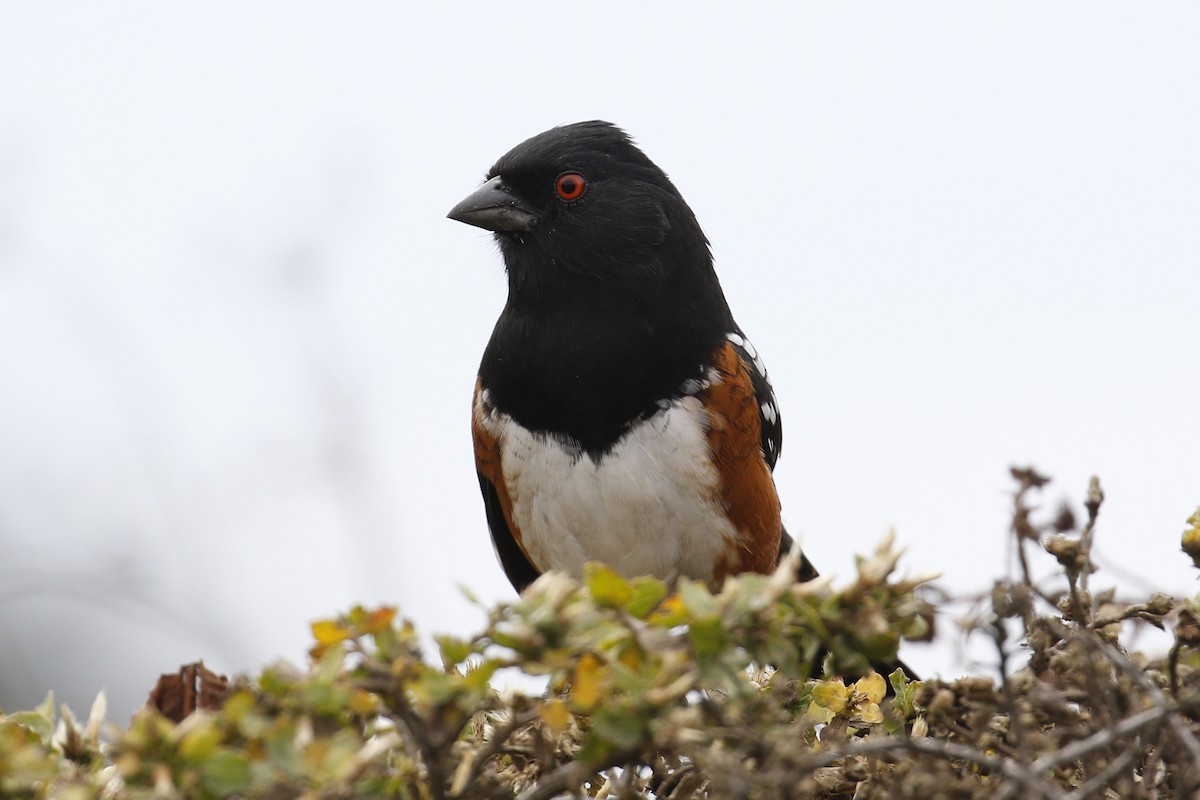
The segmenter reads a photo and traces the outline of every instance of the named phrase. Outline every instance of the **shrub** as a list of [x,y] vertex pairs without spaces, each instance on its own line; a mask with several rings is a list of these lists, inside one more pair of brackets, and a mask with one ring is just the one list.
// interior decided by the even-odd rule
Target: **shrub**
[[[800,798],[1187,797],[1200,790],[1200,693],[1192,648],[1200,641],[1200,608],[1161,594],[1133,603],[1117,602],[1112,591],[1091,592],[1090,549],[1102,496],[1095,482],[1084,503],[1088,520],[1080,527],[1068,511],[1040,523],[1031,500],[1047,481],[1032,470],[1014,470],[1013,541],[1021,574],[997,583],[970,628],[995,643],[1000,680],[973,675],[952,682],[911,680],[900,670],[881,677],[868,664],[894,660],[900,640],[930,638],[934,611],[918,590],[926,579],[896,579],[897,554],[889,537],[872,556],[859,559],[854,582],[837,589],[825,580],[796,584],[791,563],[772,576],[742,575],[714,594],[692,581],[628,580],[597,564],[581,580],[545,575],[520,599],[491,609],[484,630],[474,638],[438,637],[441,664],[425,658],[417,632],[391,608],[358,609],[315,624],[311,663],[305,671],[281,664],[228,683],[197,666],[162,684],[125,730],[102,724],[103,703],[80,725],[65,707],[56,717],[52,699],[31,711],[0,716],[0,796],[30,798],[514,798]],[[1175,643],[1165,658],[1151,659],[1123,648],[1121,635],[1143,624],[1172,629]],[[1053,557],[1055,579],[1035,581],[1030,563]],[[1184,543],[1200,541],[1199,515],[1190,520]],[[822,653],[824,674],[851,675],[847,680],[811,676]]]

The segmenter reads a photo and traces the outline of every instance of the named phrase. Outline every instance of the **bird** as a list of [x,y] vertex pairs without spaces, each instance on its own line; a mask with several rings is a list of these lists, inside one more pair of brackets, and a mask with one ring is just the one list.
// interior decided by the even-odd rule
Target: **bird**
[[[680,191],[622,128],[597,119],[555,127],[518,144],[494,163],[480,186],[450,210],[448,218],[492,232],[507,270],[508,295],[481,360],[473,397],[471,426],[476,469],[494,549],[508,580],[519,593],[547,570],[580,575],[585,563],[599,560],[626,577],[649,575],[669,582],[685,577],[718,589],[727,577],[745,571],[770,573],[796,545],[784,526],[773,472],[783,446],[779,405],[760,354],[735,321],[716,274],[710,243]],[[818,572],[801,552],[797,579],[810,581]]]

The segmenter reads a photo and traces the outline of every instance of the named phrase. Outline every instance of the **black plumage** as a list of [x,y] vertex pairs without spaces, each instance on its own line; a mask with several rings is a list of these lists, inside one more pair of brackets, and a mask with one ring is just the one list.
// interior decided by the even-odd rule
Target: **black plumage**
[[[571,437],[592,455],[602,454],[621,436],[631,422],[657,410],[656,402],[673,394],[687,379],[699,379],[705,361],[727,332],[737,329],[714,271],[708,242],[691,210],[668,179],[617,127],[605,122],[589,122],[552,129],[517,146],[493,165],[487,180],[499,179],[514,200],[537,220],[520,229],[495,231],[508,272],[509,296],[480,364],[480,377],[496,404],[529,428]],[[586,176],[586,189],[580,199],[564,203],[554,192],[556,177],[572,171]]]

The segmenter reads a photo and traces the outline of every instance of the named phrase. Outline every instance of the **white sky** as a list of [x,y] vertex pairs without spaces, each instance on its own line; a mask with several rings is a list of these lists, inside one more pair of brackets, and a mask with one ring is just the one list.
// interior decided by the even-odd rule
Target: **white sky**
[[[0,627],[0,707],[31,706],[50,688],[79,708],[105,685],[117,719],[140,702],[158,674],[201,656],[219,671],[249,671],[278,656],[301,660],[309,621],[359,602],[395,602],[426,631],[473,632],[484,622],[458,586],[489,602],[511,595],[490,548],[471,460],[467,414],[476,365],[504,297],[503,269],[487,235],[443,218],[509,146],[554,124],[604,117],[626,127],[681,188],[711,239],[733,312],[767,360],[785,418],[785,451],[777,473],[787,524],[822,571],[843,574],[894,525],[911,571],[941,570],[954,591],[984,591],[1004,571],[1010,463],[1033,463],[1057,479],[1045,499],[1081,498],[1089,475],[1099,473],[1108,494],[1097,539],[1102,556],[1130,576],[1123,586],[1193,594],[1196,577],[1177,547],[1184,520],[1200,501],[1200,100],[1200,7],[1180,2],[711,4],[383,4],[7,3],[0,10]],[[924,672],[961,670],[948,646],[905,651]]]

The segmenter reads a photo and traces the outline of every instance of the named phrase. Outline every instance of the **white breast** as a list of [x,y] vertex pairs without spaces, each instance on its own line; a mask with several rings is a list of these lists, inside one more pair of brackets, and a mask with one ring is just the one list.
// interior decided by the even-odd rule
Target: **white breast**
[[512,503],[512,515],[526,552],[539,570],[559,570],[578,575],[586,561],[601,561],[627,576],[652,575],[669,581],[681,575],[711,582],[713,567],[730,548],[738,535],[718,504],[717,473],[711,463],[706,435],[707,417],[698,399],[685,395],[646,420],[637,424],[597,462],[571,443],[528,431],[504,414],[486,410],[485,397],[476,410],[485,427],[500,440],[503,474]]

